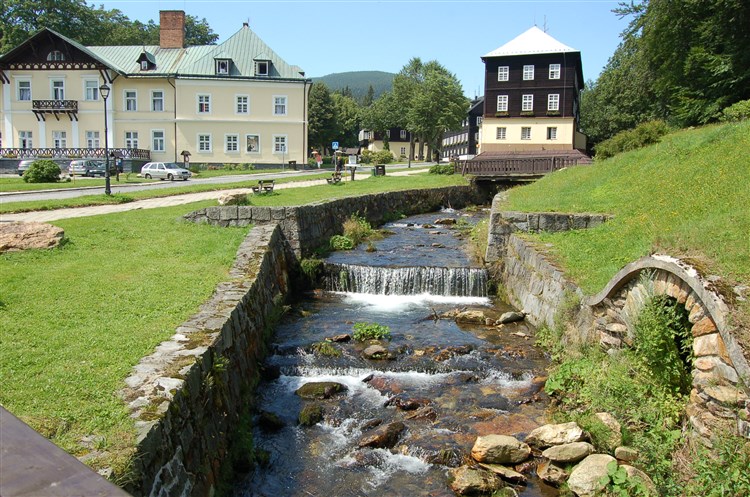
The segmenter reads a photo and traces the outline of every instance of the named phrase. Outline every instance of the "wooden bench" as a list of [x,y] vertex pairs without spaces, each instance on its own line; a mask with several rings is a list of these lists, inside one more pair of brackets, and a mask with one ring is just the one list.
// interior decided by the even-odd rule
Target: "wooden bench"
[[251,190],[256,194],[273,192],[275,184],[275,180],[259,180],[257,185],[251,186]]
[[333,172],[331,178],[326,178],[327,183],[330,184],[337,184],[341,182],[342,180],[341,173],[337,172],[334,173]]

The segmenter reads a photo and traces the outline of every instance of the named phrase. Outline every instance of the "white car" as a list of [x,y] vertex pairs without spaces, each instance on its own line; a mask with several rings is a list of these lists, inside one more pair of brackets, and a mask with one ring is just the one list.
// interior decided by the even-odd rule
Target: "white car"
[[166,179],[171,181],[178,179],[186,180],[191,177],[191,172],[181,167],[175,163],[161,162],[149,162],[143,166],[139,175],[139,176],[147,179],[156,178],[162,180]]

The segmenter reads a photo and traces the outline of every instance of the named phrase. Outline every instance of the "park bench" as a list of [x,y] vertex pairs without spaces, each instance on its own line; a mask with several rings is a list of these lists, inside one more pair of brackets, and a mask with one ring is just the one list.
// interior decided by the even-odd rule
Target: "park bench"
[[275,180],[259,180],[258,185],[251,186],[252,191],[256,194],[263,193],[268,193],[273,192],[275,184]]
[[327,183],[330,184],[337,184],[341,182],[342,180],[341,173],[339,172],[333,172],[331,178],[326,178]]

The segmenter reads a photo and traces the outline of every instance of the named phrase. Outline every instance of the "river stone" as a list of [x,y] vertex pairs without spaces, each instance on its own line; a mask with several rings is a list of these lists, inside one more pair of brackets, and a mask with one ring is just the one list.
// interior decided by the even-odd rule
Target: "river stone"
[[622,444],[622,432],[621,425],[613,415],[607,412],[600,412],[595,414],[596,418],[604,424],[609,429],[609,433],[603,441],[610,450],[614,447]]
[[594,452],[594,446],[586,442],[572,442],[574,443],[565,444],[551,447],[543,451],[542,456],[547,458],[555,462],[564,463],[573,463],[581,460]]
[[523,312],[512,311],[510,312],[503,313],[500,317],[496,322],[496,324],[506,324],[510,323],[524,320],[525,316]]
[[316,400],[329,398],[336,394],[347,391],[347,387],[342,384],[334,382],[309,382],[297,389],[295,393],[300,397],[306,399],[312,399]]
[[388,350],[380,345],[375,344],[369,346],[362,351],[362,355],[365,359],[374,360],[380,360],[388,358]]
[[563,468],[550,461],[544,461],[537,466],[537,473],[538,477],[547,483],[556,487],[558,487],[566,481],[569,475]]
[[351,335],[347,334],[340,334],[335,336],[327,337],[325,339],[326,341],[339,343],[342,342],[347,342],[351,340]]
[[434,224],[439,225],[452,225],[456,224],[456,220],[452,218],[442,218],[435,220]]
[[300,425],[305,426],[312,426],[323,420],[323,408],[318,404],[309,404],[304,406],[300,413],[298,417],[298,421]]
[[619,466],[625,469],[629,479],[640,480],[644,485],[649,492],[649,495],[656,495],[658,494],[656,486],[648,475],[642,471],[632,466],[625,464]]
[[574,468],[568,480],[568,488],[580,497],[592,497],[602,490],[605,486],[599,481],[608,474],[607,465],[611,462],[616,461],[616,459],[606,454],[593,454],[588,456]]
[[491,472],[485,470],[475,469],[468,466],[461,466],[461,467],[449,470],[450,486],[453,491],[459,495],[488,495],[503,487],[502,480]]
[[247,203],[247,193],[223,193],[218,198],[218,204],[222,206],[225,205],[242,205]]
[[455,317],[455,321],[458,322],[480,324],[485,324],[486,316],[482,310],[467,310],[458,313]]
[[625,446],[618,446],[614,452],[615,458],[621,461],[628,462],[633,462],[637,460],[639,455],[637,450],[633,448]]
[[392,448],[398,441],[401,434],[405,429],[405,425],[401,422],[397,421],[384,426],[379,427],[375,432],[362,438],[359,442],[359,447],[384,448]]
[[64,230],[51,224],[34,222],[11,222],[9,223],[0,223],[0,253],[8,251],[19,251],[31,249],[39,249],[52,248],[58,246],[64,238]]
[[526,437],[525,442],[532,446],[540,448],[546,448],[551,446],[582,441],[584,436],[583,431],[575,422],[558,424],[548,424],[540,427],[534,430]]
[[531,448],[526,444],[519,441],[515,437],[504,435],[493,435],[481,436],[477,438],[471,452],[472,456],[477,462],[503,464],[515,464],[523,461],[527,459],[531,453]]
[[508,467],[496,464],[492,464],[480,463],[479,466],[492,472],[500,476],[502,479],[511,483],[520,484],[525,484],[527,480],[526,476]]
[[280,429],[284,427],[284,423],[277,414],[267,411],[261,411],[259,416],[258,423],[261,428],[271,431],[275,431]]

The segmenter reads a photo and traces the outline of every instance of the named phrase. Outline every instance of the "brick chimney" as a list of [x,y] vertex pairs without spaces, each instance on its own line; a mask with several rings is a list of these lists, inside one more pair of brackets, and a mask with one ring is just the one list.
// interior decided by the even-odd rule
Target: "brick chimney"
[[171,10],[167,11],[160,11],[160,48],[184,48],[185,32],[185,12],[180,10]]

